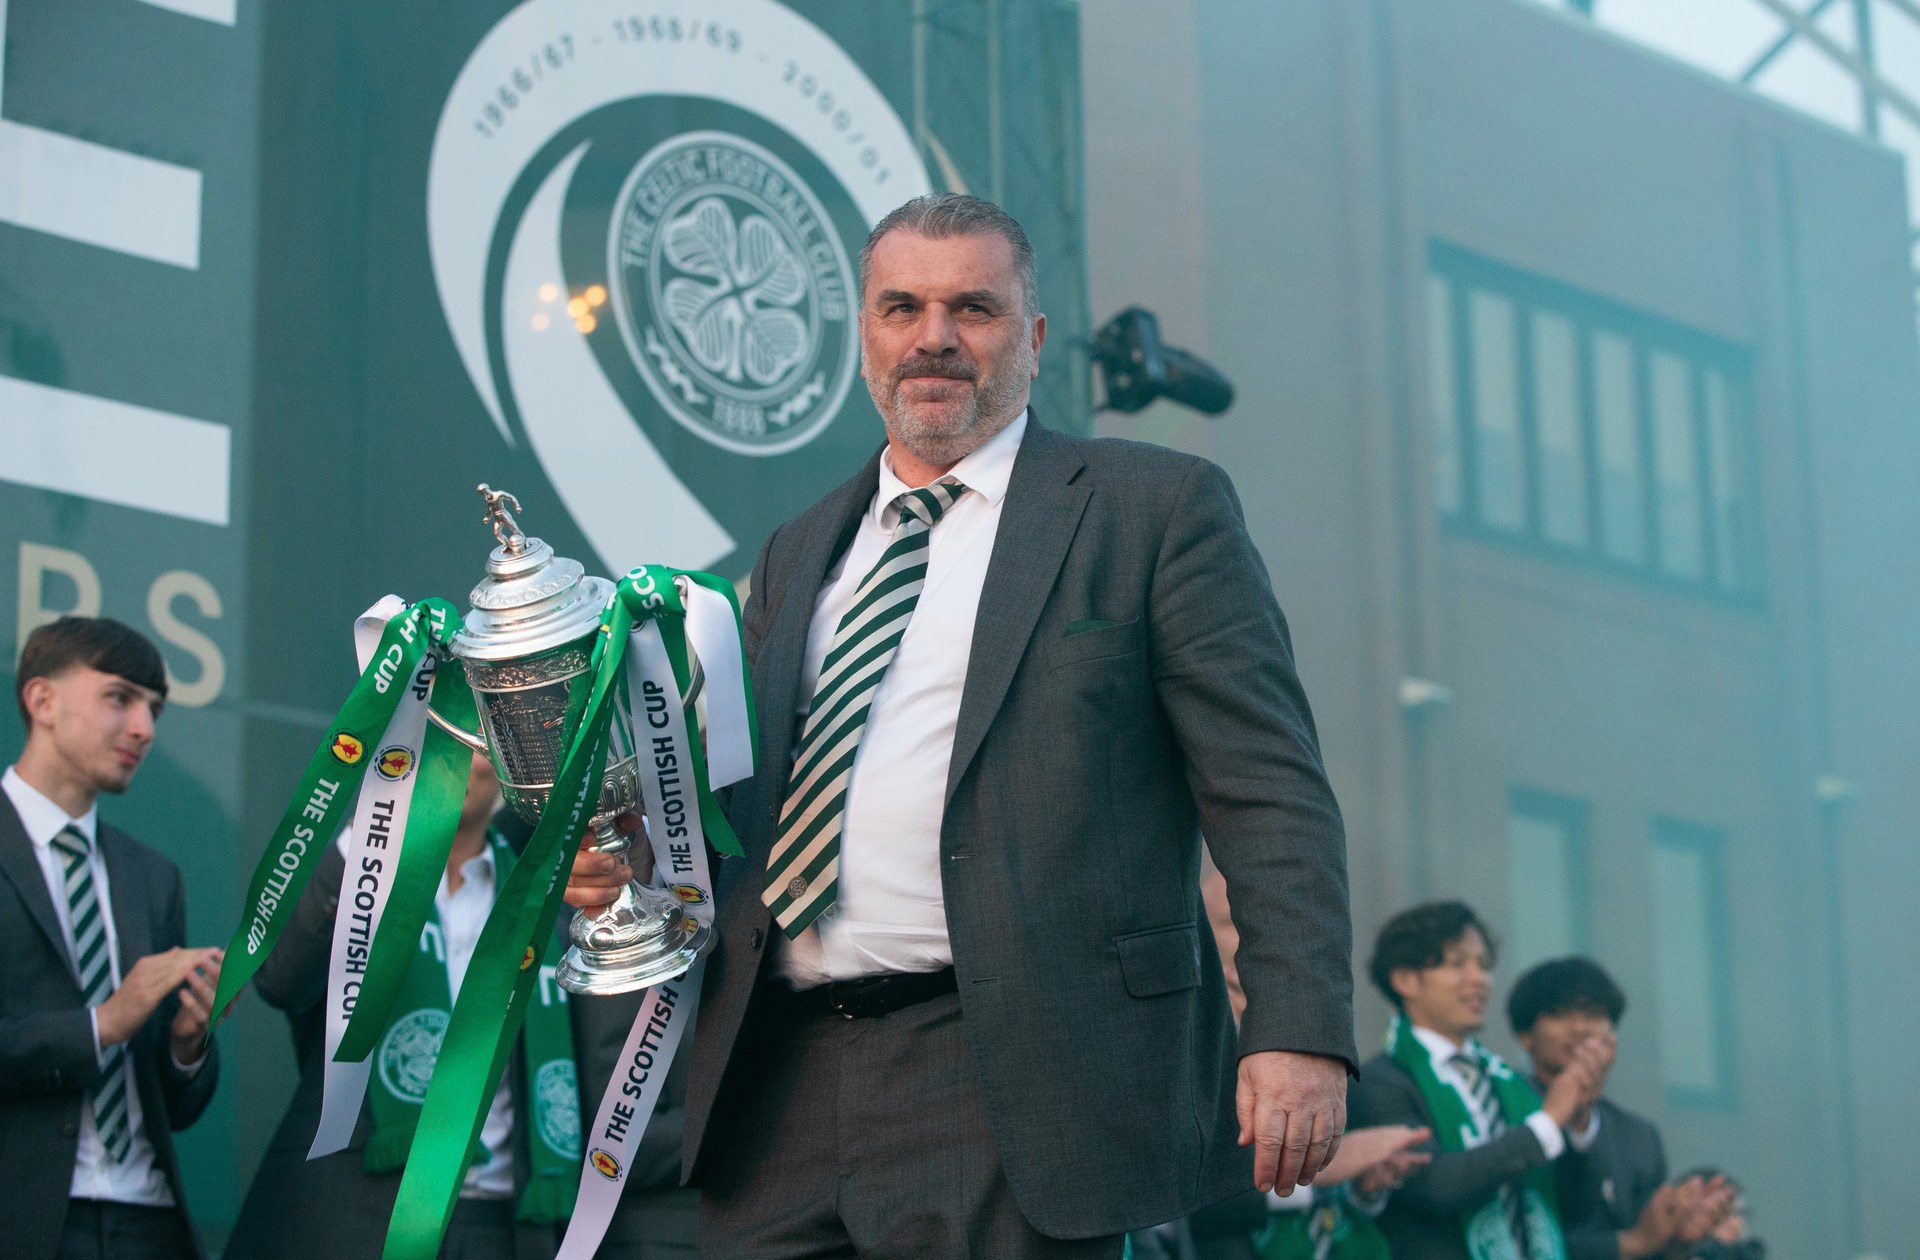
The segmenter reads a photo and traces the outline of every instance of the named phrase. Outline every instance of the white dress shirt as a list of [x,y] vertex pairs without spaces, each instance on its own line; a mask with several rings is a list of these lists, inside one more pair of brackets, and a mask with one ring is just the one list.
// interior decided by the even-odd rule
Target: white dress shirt
[[[444,872],[434,901],[445,945],[447,978],[451,997],[455,1000],[498,890],[492,845],[490,840],[478,854],[461,865],[462,887],[450,893],[449,882]],[[513,1115],[512,1090],[504,1073],[479,1134],[489,1158],[470,1167],[460,1193],[465,1198],[507,1199],[513,1195]]]
[[[953,962],[943,900],[939,850],[949,766],[977,612],[1012,470],[1027,424],[1024,410],[1006,429],[957,464],[948,475],[968,488],[930,532],[927,578],[908,626],[873,700],[849,779],[841,836],[836,904],[791,942],[780,947],[775,967],[798,988],[882,973],[937,971]],[[889,450],[880,460],[878,489],[841,561],[823,582],[813,613],[800,692],[800,716],[804,717],[836,629],[858,587],[891,540],[899,515],[894,499],[912,489],[893,472]]]
[[[22,821],[42,871],[62,933],[70,972],[73,966],[74,943],[66,892],[65,856],[52,848],[52,839],[70,825],[87,839],[93,880],[104,929],[113,987],[117,989],[123,977],[107,870],[97,842],[97,809],[90,807],[81,818],[70,818],[61,807],[29,784],[10,766],[0,777],[0,783]],[[145,1130],[133,1059],[130,1051],[122,1059],[131,1143],[125,1161],[109,1159],[98,1136],[91,1093],[83,1100],[75,1167],[69,1190],[72,1197],[170,1208],[175,1202]],[[102,1056],[96,1010],[91,1011],[96,1056]],[[183,1069],[190,1074],[198,1070],[199,1063]]]
[[[1458,1045],[1440,1033],[1414,1025],[1414,1034],[1429,1053],[1434,1072],[1441,1081],[1453,1087],[1461,1095],[1474,1122],[1474,1131],[1462,1135],[1467,1149],[1477,1148],[1490,1140],[1494,1116],[1480,1107],[1473,1090],[1461,1076],[1451,1061],[1459,1053],[1479,1058],[1485,1051],[1476,1038],[1469,1037],[1464,1046]],[[1568,1137],[1554,1120],[1543,1110],[1536,1110],[1525,1118],[1525,1123],[1534,1133],[1548,1160],[1556,1159],[1568,1147]],[[1589,1148],[1598,1131],[1598,1125],[1591,1122],[1575,1144],[1578,1151]]]

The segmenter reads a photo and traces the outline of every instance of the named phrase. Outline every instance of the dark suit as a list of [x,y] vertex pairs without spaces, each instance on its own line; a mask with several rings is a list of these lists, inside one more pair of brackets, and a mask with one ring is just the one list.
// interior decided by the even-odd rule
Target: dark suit
[[[1240,1054],[1280,1048],[1354,1059],[1344,836],[1282,617],[1227,476],[1207,461],[1144,444],[1063,436],[1031,419],[1012,471],[981,598],[957,720],[940,841],[943,894],[966,1051],[1005,1176],[1028,1223],[1058,1239],[1113,1235],[1175,1218],[1250,1186],[1251,1153],[1235,1146],[1234,1079]],[[708,966],[688,1092],[686,1167],[695,1178],[726,1116],[715,1107],[765,959],[770,918],[759,892],[789,771],[808,632],[818,592],[877,490],[878,458],[767,541],[755,570],[745,618],[761,742],[757,776],[734,789],[728,808],[747,855],[720,866],[718,942]],[[1202,830],[1232,892],[1248,1006],[1236,1044],[1219,964],[1197,891]]]
[[[319,1123],[323,1096],[326,980],[344,858],[337,845],[328,845],[283,934],[252,982],[263,999],[288,1014],[301,1076],[286,1114],[259,1165],[225,1253],[228,1260],[350,1260],[381,1255],[401,1174],[371,1175],[364,1168],[364,1148],[372,1130],[371,1111],[364,1105],[347,1149],[310,1161],[306,1157]],[[525,1135],[526,1102],[521,1054],[518,1046],[507,1069],[515,1109],[514,1166],[516,1193],[526,1185],[530,1167]],[[517,1257],[551,1257],[558,1241],[551,1226],[517,1223],[514,1244]]]
[[[0,1180],[8,1203],[5,1254],[29,1260],[52,1256],[58,1247],[69,1200],[85,1091],[100,1077],[92,1026],[41,866],[11,800],[0,792]],[[190,1078],[173,1067],[168,1030],[178,1010],[178,999],[170,994],[129,1042],[145,1133],[174,1196],[182,1252],[199,1253],[185,1211],[186,1198],[170,1133],[194,1123],[209,1102],[218,1079],[217,1047],[209,1046],[206,1060]],[[105,865],[122,976],[141,958],[185,943],[184,890],[178,867],[160,853],[102,822],[95,833]]]
[[[1443,1152],[1432,1139],[1415,1149],[1433,1153],[1431,1162],[1411,1175],[1400,1189],[1395,1190],[1377,1221],[1396,1260],[1468,1260],[1463,1218],[1493,1198],[1501,1185],[1518,1179],[1547,1162],[1547,1154],[1529,1126],[1516,1124],[1499,1137],[1478,1148],[1460,1152]],[[1435,1122],[1411,1075],[1384,1053],[1366,1062],[1349,1093],[1349,1128],[1397,1124],[1432,1128]]]
[[1619,1255],[1617,1233],[1632,1228],[1656,1190],[1667,1181],[1668,1169],[1660,1134],[1651,1123],[1603,1098],[1596,1106],[1601,1124],[1594,1143],[1585,1153],[1569,1149],[1555,1163],[1559,1207],[1569,1260],[1614,1260]]

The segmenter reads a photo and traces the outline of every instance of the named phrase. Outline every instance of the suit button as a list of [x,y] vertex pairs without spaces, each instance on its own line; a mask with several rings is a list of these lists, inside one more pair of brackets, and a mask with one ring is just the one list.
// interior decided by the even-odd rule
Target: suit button
[[758,928],[753,928],[749,934],[749,945],[750,949],[756,950],[760,949],[763,943],[764,937],[762,930]]
[[62,1132],[64,1136],[72,1137],[77,1135],[78,1127],[76,1123],[70,1121],[62,1124]]

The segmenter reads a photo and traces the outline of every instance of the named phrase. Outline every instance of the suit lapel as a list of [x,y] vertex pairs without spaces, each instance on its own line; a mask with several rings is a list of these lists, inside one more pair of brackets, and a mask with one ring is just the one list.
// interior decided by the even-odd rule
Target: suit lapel
[[948,801],[963,778],[1004,701],[1078,527],[1091,493],[1090,488],[1070,484],[1084,466],[1067,440],[1045,428],[1032,415],[1013,468],[976,617],[947,782]]
[[24,826],[10,799],[0,792],[0,873],[12,882],[34,920],[42,930],[59,958],[68,959],[68,951],[42,870]]
[[[877,451],[862,471],[836,489],[800,519],[806,527],[792,564],[793,575],[782,592],[780,609],[759,647],[753,673],[760,742],[759,764],[771,782],[770,800],[775,814],[783,800],[792,753],[808,637],[821,586],[835,559],[844,553],[876,491],[880,455]],[[763,847],[770,848],[773,829],[754,827],[755,834],[764,837]]]
[[108,894],[111,901],[117,941],[117,950],[120,974],[123,979],[133,962],[152,951],[153,931],[144,882],[137,867],[138,855],[124,836],[101,824],[97,831],[108,879]]

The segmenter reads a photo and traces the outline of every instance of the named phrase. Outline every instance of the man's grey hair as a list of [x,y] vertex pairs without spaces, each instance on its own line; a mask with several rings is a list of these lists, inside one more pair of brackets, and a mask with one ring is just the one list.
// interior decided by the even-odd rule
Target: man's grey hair
[[995,203],[962,192],[919,195],[889,213],[874,226],[860,252],[861,290],[863,298],[876,244],[886,235],[897,230],[909,231],[931,239],[987,234],[999,234],[1009,243],[1022,289],[1023,313],[1030,321],[1038,312],[1038,293],[1034,250],[1019,222]]

